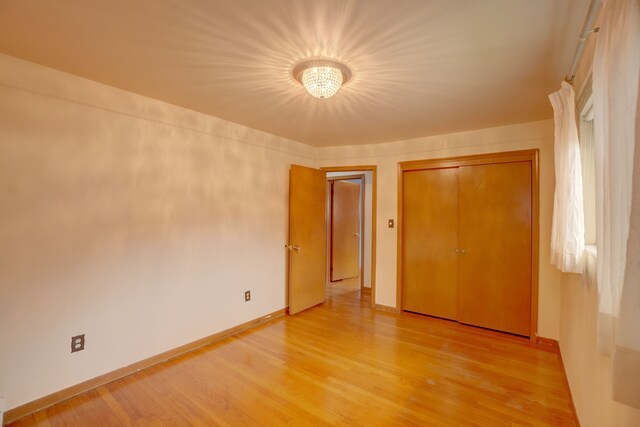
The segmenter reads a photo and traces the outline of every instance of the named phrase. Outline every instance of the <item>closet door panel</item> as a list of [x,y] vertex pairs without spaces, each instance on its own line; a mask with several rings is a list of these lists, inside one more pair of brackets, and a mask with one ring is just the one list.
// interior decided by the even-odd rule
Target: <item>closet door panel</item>
[[460,322],[522,335],[530,336],[532,265],[532,174],[530,162],[514,162],[478,165],[459,168],[459,204],[460,220],[459,231],[461,252],[459,259],[458,313]]
[[403,214],[402,305],[404,310],[450,319],[457,319],[457,255],[455,251],[457,247],[458,226],[457,207],[457,168],[408,171],[403,174]]

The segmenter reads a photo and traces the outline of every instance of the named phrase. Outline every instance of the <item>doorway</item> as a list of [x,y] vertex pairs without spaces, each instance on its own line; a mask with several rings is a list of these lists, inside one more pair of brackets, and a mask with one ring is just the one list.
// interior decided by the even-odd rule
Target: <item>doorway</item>
[[376,166],[356,166],[354,167],[330,167],[322,168],[327,174],[327,201],[326,205],[327,225],[327,262],[326,281],[327,297],[356,291],[362,301],[367,300],[365,304],[375,308],[375,274],[376,190]]
[[[288,253],[287,260],[287,301],[288,313],[292,315],[324,302],[339,302],[339,306],[346,304],[375,308],[376,252],[376,166],[330,167],[318,169],[292,164],[290,171],[289,202],[289,234],[285,249]],[[362,277],[364,281],[363,288],[347,294],[342,298],[335,299],[326,293],[328,280],[328,260],[329,252],[327,248],[329,240],[327,224],[328,213],[327,204],[327,172],[342,172],[348,175],[364,175],[364,200],[362,204],[365,208],[360,236],[364,244],[362,260],[362,272],[358,278]]]
[[364,192],[365,174],[347,175],[327,173],[327,222],[328,274],[327,291],[328,295],[345,293],[364,289],[363,259],[364,251],[363,226],[364,220]]

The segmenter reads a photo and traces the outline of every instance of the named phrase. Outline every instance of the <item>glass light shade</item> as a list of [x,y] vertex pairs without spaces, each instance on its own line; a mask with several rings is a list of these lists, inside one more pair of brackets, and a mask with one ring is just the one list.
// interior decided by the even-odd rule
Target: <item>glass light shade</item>
[[303,71],[300,79],[307,92],[316,98],[323,99],[330,98],[338,92],[343,82],[343,74],[341,70],[335,67],[329,66],[318,66],[308,68]]

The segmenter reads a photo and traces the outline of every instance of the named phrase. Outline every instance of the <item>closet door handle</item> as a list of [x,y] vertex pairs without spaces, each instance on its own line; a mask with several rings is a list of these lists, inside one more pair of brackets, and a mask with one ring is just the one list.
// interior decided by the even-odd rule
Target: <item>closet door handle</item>
[[460,253],[460,249],[458,248],[456,248],[455,251],[455,253]]
[[461,249],[461,253],[464,254],[466,254],[466,250],[465,249]]

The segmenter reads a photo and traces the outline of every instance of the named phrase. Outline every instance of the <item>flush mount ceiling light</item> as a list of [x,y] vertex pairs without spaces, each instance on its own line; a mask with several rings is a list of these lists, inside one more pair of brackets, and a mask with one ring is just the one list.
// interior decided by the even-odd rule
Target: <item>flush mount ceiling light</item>
[[293,77],[303,85],[309,94],[320,99],[326,99],[331,97],[337,93],[341,86],[347,82],[351,77],[351,72],[347,66],[341,63],[330,60],[308,60],[297,64],[292,71]]

